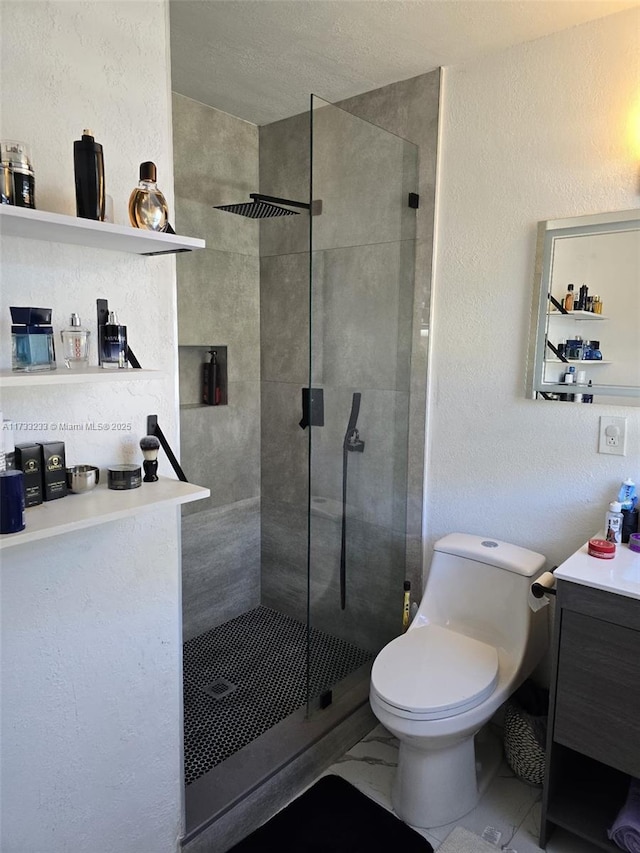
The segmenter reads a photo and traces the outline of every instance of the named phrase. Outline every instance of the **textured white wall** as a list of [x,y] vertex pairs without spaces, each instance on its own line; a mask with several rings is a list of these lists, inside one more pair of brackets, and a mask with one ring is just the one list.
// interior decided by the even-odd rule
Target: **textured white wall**
[[[640,409],[525,400],[524,380],[531,304],[537,221],[639,206],[639,158],[628,143],[631,113],[639,110],[640,66],[638,62],[640,11],[633,10],[599,20],[445,71],[429,414],[429,458],[426,480],[426,556],[434,539],[454,529],[502,538],[539,551],[556,563],[562,561],[597,530],[622,478],[629,476],[640,481]],[[624,458],[597,454],[598,416],[606,414],[628,417],[628,457]]]
[[[73,850],[168,853],[176,848],[181,816],[179,533],[177,510],[165,510],[10,551],[2,559],[2,823],[0,847],[4,853],[60,853]],[[32,146],[38,208],[74,215],[73,141],[89,126],[104,147],[107,192],[114,198],[116,223],[127,224],[127,199],[138,178],[138,163],[149,158],[158,165],[158,180],[173,210],[167,10],[165,0],[145,2],[2,2],[2,94],[1,137],[28,141]],[[160,381],[6,390],[0,407],[5,417],[16,421],[79,422],[118,422],[132,425],[123,432],[79,432],[60,429],[23,431],[16,440],[61,438],[66,442],[68,462],[100,464],[142,460],[137,443],[146,430],[146,414],[157,413],[172,444],[177,448],[175,262],[172,257],[144,258],[126,254],[7,237],[2,244],[2,299],[0,307],[0,367],[10,366],[9,304],[53,307],[56,338],[73,310],[93,332],[92,360],[95,364],[95,299],[104,296],[128,328],[130,344],[143,365],[165,371]],[[161,454],[161,473],[172,473]]]

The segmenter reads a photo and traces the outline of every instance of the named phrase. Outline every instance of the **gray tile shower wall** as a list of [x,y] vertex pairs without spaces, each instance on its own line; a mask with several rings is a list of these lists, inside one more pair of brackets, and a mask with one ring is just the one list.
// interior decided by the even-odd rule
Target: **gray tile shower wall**
[[[176,231],[205,238],[206,250],[177,257],[177,295],[181,417],[181,464],[190,481],[209,487],[212,496],[200,505],[190,504],[183,514],[183,615],[185,640],[259,604],[260,584],[260,366],[259,223],[216,210],[212,206],[245,200],[258,189],[258,129],[251,124],[180,95],[173,94],[173,125]],[[228,406],[200,406],[200,369],[209,345],[227,346],[228,363]]]
[[247,199],[250,192],[255,192],[258,184],[258,130],[254,125],[175,93],[172,98],[176,212],[180,219],[180,233],[191,234],[204,238],[209,249],[256,256],[259,251],[259,230],[256,222],[212,209],[214,205],[226,204]]
[[254,497],[259,497],[260,479],[260,389],[258,381],[229,383],[229,405],[213,407],[199,406],[181,409],[181,462],[183,469],[191,481],[211,488],[211,496],[203,501],[204,507],[195,509],[186,508],[182,516]]
[[[207,249],[178,257],[178,346],[212,343],[226,345],[228,349],[228,367],[230,380],[254,381],[259,379],[260,362],[259,317],[260,303],[258,286],[260,270],[259,261],[256,256]],[[241,221],[242,217],[226,214],[231,218]]]
[[[304,113],[260,128],[260,192],[269,195],[307,202],[309,193],[309,151],[310,139],[308,114]],[[304,216],[291,216],[272,220],[263,220],[260,224],[260,257],[308,252],[309,236],[308,218]]]
[[[311,514],[311,534],[313,561],[311,576],[311,626],[375,653],[381,643],[387,643],[400,633],[402,610],[401,593],[397,597],[397,606],[389,605],[389,591],[395,582],[398,564],[403,560],[404,534],[381,526],[368,523],[349,514],[346,558],[348,569],[346,609],[340,610],[339,568],[341,523],[341,504],[337,501],[313,499]],[[306,573],[299,568],[306,564],[307,535],[306,507],[262,499],[262,604],[306,621]],[[372,607],[377,615],[375,621],[370,619]]]
[[260,498],[251,498],[182,517],[183,573],[182,596],[183,618],[183,640],[186,641],[260,604]]

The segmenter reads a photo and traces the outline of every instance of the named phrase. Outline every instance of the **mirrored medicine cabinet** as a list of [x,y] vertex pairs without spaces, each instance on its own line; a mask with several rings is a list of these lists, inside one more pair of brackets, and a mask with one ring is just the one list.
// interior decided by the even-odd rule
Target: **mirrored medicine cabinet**
[[527,395],[535,399],[580,403],[590,402],[613,405],[640,406],[640,209],[541,222],[538,229],[533,305],[527,371]]

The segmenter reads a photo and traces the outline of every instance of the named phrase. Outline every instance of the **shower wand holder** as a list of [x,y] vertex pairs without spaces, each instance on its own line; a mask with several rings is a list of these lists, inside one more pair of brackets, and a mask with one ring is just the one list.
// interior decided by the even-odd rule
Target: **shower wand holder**
[[348,437],[346,441],[346,450],[352,452],[364,452],[365,444],[364,440],[360,439],[358,430],[354,428],[353,432]]

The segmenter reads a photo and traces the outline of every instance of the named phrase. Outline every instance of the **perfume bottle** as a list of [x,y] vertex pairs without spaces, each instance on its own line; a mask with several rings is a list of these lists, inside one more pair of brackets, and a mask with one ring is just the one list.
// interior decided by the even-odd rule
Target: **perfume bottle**
[[66,367],[70,369],[84,369],[88,367],[88,356],[89,338],[90,332],[81,325],[80,316],[76,313],[72,313],[70,320],[70,326],[61,331],[61,338],[63,346],[63,354]]
[[127,368],[128,364],[127,349],[127,327],[119,324],[117,316],[115,312],[109,311],[107,324],[100,326],[100,362],[102,367],[108,369]]
[[31,372],[56,369],[54,341],[51,323],[52,309],[25,307],[9,307],[13,323],[11,327],[12,349],[12,370],[22,372]]
[[132,227],[155,231],[167,231],[168,219],[168,207],[164,196],[157,186],[156,182],[157,178],[156,167],[152,161],[147,161],[140,164],[140,181],[137,187],[132,191],[129,201],[129,216]]
[[568,286],[567,292],[563,303],[566,311],[572,311],[574,306],[574,286],[571,282]]
[[102,145],[96,143],[91,130],[84,129],[81,140],[74,141],[74,165],[76,196],[76,208],[78,217],[101,221],[105,220],[105,177]]

